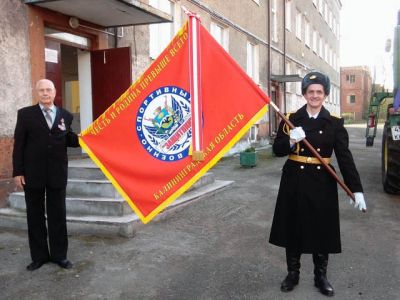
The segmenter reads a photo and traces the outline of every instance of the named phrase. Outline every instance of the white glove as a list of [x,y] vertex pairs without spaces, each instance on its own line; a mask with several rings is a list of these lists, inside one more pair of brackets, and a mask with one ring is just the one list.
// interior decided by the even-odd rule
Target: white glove
[[[354,207],[360,209],[358,210],[362,211],[367,209],[366,204],[363,193],[359,192],[355,192],[354,195],[355,196]],[[350,197],[350,204],[353,204],[353,201]]]
[[302,127],[296,127],[290,131],[290,139],[296,142],[297,143],[305,138],[305,133]]

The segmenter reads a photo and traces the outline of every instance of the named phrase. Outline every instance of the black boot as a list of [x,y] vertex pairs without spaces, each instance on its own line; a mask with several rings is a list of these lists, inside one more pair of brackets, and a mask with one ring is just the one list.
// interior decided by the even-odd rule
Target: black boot
[[300,259],[301,254],[286,249],[286,257],[288,274],[285,279],[281,284],[281,291],[283,292],[287,292],[292,291],[299,281]]
[[315,254],[314,252],[313,256],[314,268],[314,279],[315,285],[319,290],[321,293],[329,297],[334,295],[334,290],[330,283],[328,282],[326,274],[327,274],[328,256],[328,254]]

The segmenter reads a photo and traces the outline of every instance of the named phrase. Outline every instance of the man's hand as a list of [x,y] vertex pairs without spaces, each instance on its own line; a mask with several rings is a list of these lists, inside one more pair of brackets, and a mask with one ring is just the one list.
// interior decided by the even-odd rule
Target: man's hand
[[[357,192],[354,193],[355,199],[354,204],[355,208],[357,208],[361,211],[366,211],[367,207],[366,206],[366,202],[365,202],[363,193]],[[350,200],[350,204],[353,204],[353,200],[351,198]]]
[[23,187],[25,184],[25,180],[24,176],[15,176],[14,178],[14,182],[17,187],[21,189],[23,189]]
[[294,143],[297,143],[305,138],[305,133],[302,127],[296,127],[290,131],[290,141]]

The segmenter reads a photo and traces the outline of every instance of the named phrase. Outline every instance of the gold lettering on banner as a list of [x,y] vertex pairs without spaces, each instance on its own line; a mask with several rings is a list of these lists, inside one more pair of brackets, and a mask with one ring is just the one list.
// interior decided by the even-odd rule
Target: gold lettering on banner
[[[131,86],[128,90],[117,99],[108,109],[85,130],[82,133],[84,134],[89,133],[93,135],[97,135],[115,120],[117,119],[118,115],[128,108],[132,103],[148,86],[152,82],[161,74],[171,61],[171,58],[177,54],[184,45],[188,38],[187,25],[182,28],[178,35],[172,40],[168,47],[169,48],[162,57],[157,59]],[[106,119],[109,121],[104,121]]]
[[185,43],[188,37],[188,32],[186,31],[180,36],[172,46],[169,51],[169,52],[172,57],[176,55],[183,46]]
[[[152,193],[155,200],[159,201],[166,200],[162,198],[173,188],[183,180],[201,163],[204,161],[193,161],[186,165],[186,166],[164,185],[161,188],[158,192]],[[231,138],[232,132],[239,123],[244,119],[244,115],[238,112],[232,119],[215,137],[213,141],[212,141],[205,147],[204,152],[204,156],[205,158],[209,155],[216,149],[216,145],[222,142],[227,137]]]
[[187,165],[177,174],[171,179],[157,192],[153,193],[153,196],[155,200],[159,200],[161,198],[175,186],[180,183],[183,179],[201,163],[201,161],[197,161],[195,162],[191,162]]

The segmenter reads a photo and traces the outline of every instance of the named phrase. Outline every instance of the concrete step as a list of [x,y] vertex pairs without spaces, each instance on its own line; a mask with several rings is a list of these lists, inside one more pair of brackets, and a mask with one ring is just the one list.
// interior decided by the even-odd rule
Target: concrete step
[[[130,237],[134,235],[135,231],[143,225],[139,218],[133,213],[132,213],[121,216],[104,216],[82,215],[78,216],[67,214],[67,221],[69,234],[85,234],[106,236],[109,235],[119,235],[127,237]],[[175,211],[179,207],[184,207],[184,204],[206,197],[208,197],[227,187],[233,183],[233,181],[229,181],[215,180],[214,182],[187,192],[172,203],[153,220],[155,221],[159,218],[167,217],[170,212]],[[2,208],[0,211],[0,227],[26,229],[26,213],[20,209],[12,208]]]
[[81,159],[77,160],[73,160],[69,161],[68,166],[68,178],[75,179],[84,179],[93,180],[100,179],[105,180],[106,178],[102,171],[98,167],[91,159]]
[[[128,204],[115,189],[111,183],[107,179],[101,180],[68,179],[66,205],[68,214],[73,215],[113,216],[122,216],[132,212],[132,210]],[[18,210],[26,210],[25,200],[23,192],[16,192],[9,195],[9,207]],[[211,184],[215,181],[213,173],[207,173],[194,184],[187,192],[195,190],[207,185]]]
[[79,197],[98,197],[113,198],[120,199],[121,197],[120,195],[114,187],[111,182],[106,179],[68,179],[68,182],[66,192],[68,196]]
[[215,177],[213,173],[211,172],[207,172],[209,173],[206,173],[187,190],[190,191],[194,189],[201,188],[199,187],[205,186],[214,182],[215,181]]
[[[88,159],[82,159],[80,160],[73,160],[69,162],[68,175],[68,179],[76,179],[97,180],[106,180],[106,178],[102,171],[97,166],[92,160]],[[213,181],[214,177],[211,172],[210,172],[203,175],[201,179],[196,182],[191,188],[195,188],[205,184],[207,184]]]
[[[117,198],[121,198],[120,194],[117,191],[114,187],[111,182],[106,179],[68,179],[67,189],[66,194],[75,197],[102,197]],[[215,176],[211,173],[206,173],[194,184],[193,184],[189,190],[192,190],[211,183],[215,180]]]
[[[66,197],[66,207],[68,215],[82,215],[105,216],[121,216],[132,213],[132,210],[129,205],[125,200],[121,198],[117,199],[113,198],[107,198],[99,197],[95,198],[75,197]],[[26,206],[23,192],[18,192],[10,194],[9,199],[9,207],[17,210],[24,211],[26,210]]]

